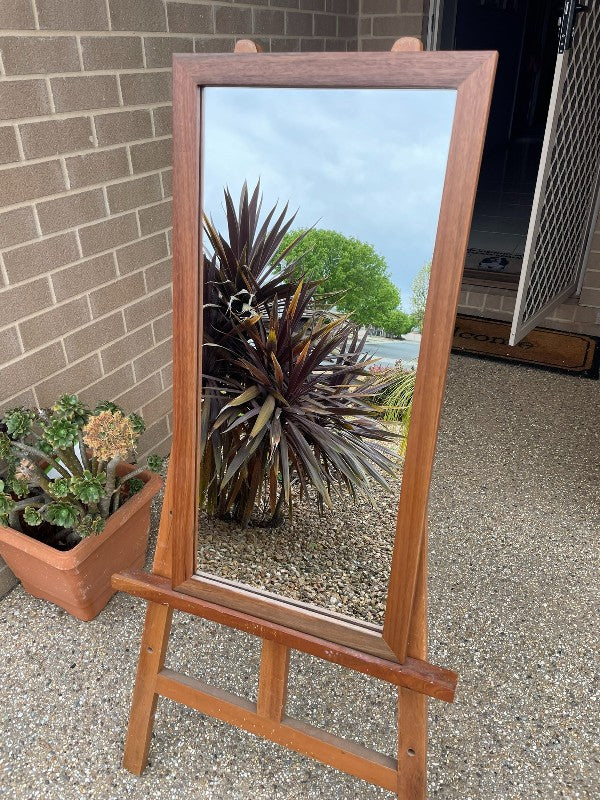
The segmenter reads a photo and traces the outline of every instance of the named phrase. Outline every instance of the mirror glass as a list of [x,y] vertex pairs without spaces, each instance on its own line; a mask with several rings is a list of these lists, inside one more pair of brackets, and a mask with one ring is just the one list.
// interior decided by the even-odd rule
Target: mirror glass
[[427,291],[456,98],[455,90],[227,88],[203,89],[203,192],[205,267],[201,471],[198,570],[309,603],[370,623],[382,624],[395,528],[396,514]]

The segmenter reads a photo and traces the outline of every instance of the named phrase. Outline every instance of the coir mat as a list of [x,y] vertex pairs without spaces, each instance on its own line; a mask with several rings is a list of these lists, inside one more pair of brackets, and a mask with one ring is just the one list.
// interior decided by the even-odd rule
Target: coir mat
[[598,379],[600,356],[599,340],[595,337],[582,334],[564,332],[541,328],[534,329],[515,346],[509,346],[510,323],[463,315],[457,315],[452,348],[452,352],[508,361],[567,373],[594,379]]

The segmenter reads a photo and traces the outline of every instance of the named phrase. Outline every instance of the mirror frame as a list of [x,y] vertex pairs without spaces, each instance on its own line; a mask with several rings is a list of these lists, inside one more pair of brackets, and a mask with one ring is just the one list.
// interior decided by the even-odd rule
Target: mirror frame
[[[409,632],[426,523],[427,505],[443,394],[495,72],[497,54],[492,52],[355,53],[174,55],[173,63],[173,225],[174,413],[173,438],[154,572],[170,579],[173,589],[325,640],[399,663],[406,661]],[[298,88],[455,89],[457,96],[435,244],[398,510],[395,539],[383,627],[206,573],[197,572],[199,443],[202,362],[202,199],[201,195],[203,88],[233,86]]]

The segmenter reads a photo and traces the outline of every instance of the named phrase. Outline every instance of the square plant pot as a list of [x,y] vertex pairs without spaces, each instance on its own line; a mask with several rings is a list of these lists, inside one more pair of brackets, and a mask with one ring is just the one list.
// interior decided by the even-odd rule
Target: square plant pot
[[[144,472],[139,475],[146,485],[107,519],[105,528],[101,534],[87,537],[69,551],[62,552],[11,528],[0,525],[0,554],[29,594],[52,602],[80,619],[88,621],[97,616],[116,591],[111,587],[111,577],[114,573],[142,567],[145,559],[150,521],[150,502],[162,486],[162,479],[153,473]],[[118,471],[122,476],[134,468],[124,463]]]

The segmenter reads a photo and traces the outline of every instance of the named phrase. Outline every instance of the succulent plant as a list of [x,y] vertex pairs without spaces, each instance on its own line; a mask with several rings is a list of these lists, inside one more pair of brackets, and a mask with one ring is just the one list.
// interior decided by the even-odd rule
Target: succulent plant
[[35,416],[34,412],[20,407],[6,412],[3,419],[7,434],[12,437],[19,438],[26,436],[30,432]]
[[76,526],[80,516],[78,507],[73,503],[67,500],[52,502],[48,504],[45,510],[45,519],[58,527],[67,528],[73,528]]
[[20,520],[31,526],[39,526],[45,521],[61,529],[72,545],[86,536],[101,532],[108,516],[116,511],[123,497],[130,495],[143,486],[138,476],[144,469],[159,472],[163,461],[157,456],[150,456],[145,466],[138,467],[121,479],[117,475],[117,466],[134,453],[139,436],[146,427],[138,414],[128,415],[114,403],[102,403],[91,411],[74,395],[64,394],[49,410],[16,408],[6,412],[0,424],[0,457],[6,477],[0,488],[0,521],[7,520],[12,527],[21,530]]
[[62,450],[72,447],[77,443],[79,427],[76,423],[65,417],[55,417],[50,420],[49,424],[42,426],[43,430],[43,438],[53,449]]
[[3,517],[7,517],[12,510],[15,503],[13,498],[10,494],[5,491],[5,485],[4,481],[0,479],[0,519]]
[[391,441],[395,436],[374,419],[376,413],[368,401],[382,388],[367,368],[370,362],[363,352],[364,340],[359,339],[357,327],[346,317],[327,309],[317,309],[315,299],[318,282],[295,279],[299,265],[292,252],[300,237],[291,243],[285,251],[274,256],[294,217],[285,222],[287,206],[271,226],[276,211],[272,208],[259,228],[260,199],[258,185],[250,200],[244,184],[237,212],[227,189],[225,195],[229,240],[217,232],[212,223],[205,220],[206,233],[215,253],[207,259],[204,305],[203,391],[201,429],[201,501],[208,512],[247,523],[257,508],[267,506],[271,524],[280,522],[285,504],[291,513],[293,502],[292,484],[296,481],[302,495],[314,490],[318,508],[332,505],[331,494],[342,487],[352,496],[368,494],[371,479],[387,486],[385,476],[395,475],[398,457],[381,443]]
[[23,517],[25,521],[28,525],[36,527],[42,524],[44,519],[36,506],[31,506],[26,506],[23,510]]

